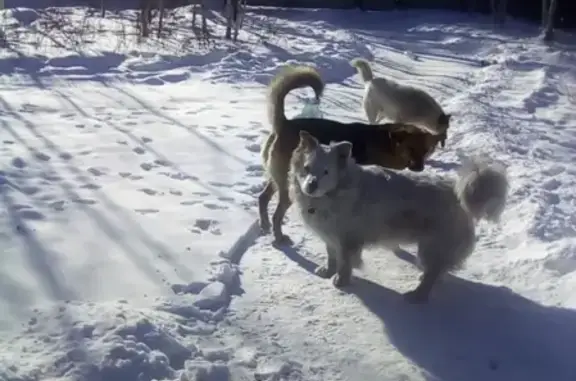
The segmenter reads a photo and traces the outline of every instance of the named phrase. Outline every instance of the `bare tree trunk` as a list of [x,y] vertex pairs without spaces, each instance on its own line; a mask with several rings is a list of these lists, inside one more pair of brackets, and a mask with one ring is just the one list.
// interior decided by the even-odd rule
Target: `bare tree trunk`
[[226,0],[225,3],[224,11],[226,18],[226,24],[225,39],[231,39],[232,37],[233,11],[234,4],[236,3],[236,0]]
[[235,25],[233,41],[236,42],[238,38],[240,28],[241,29],[242,28],[246,10],[247,2],[247,0],[238,0],[238,11],[237,16],[235,21]]
[[541,18],[542,16],[541,23],[543,28],[545,28],[548,17],[548,9],[549,5],[548,4],[548,0],[542,0],[542,13]]
[[201,0],[201,9],[202,29],[202,33],[207,39],[208,37],[208,30],[206,16],[206,9],[205,5],[204,0]]
[[507,0],[491,0],[491,9],[494,23],[499,24],[504,24],[506,20],[507,10]]
[[507,4],[508,0],[499,0],[498,9],[498,13],[497,20],[499,24],[503,24],[506,22],[507,12]]
[[105,1],[106,0],[101,0],[101,17],[104,18],[106,14]]
[[544,41],[550,42],[550,41],[554,40],[554,18],[557,7],[557,0],[551,0],[549,9],[548,9],[546,22],[543,37]]
[[[227,0],[226,3],[225,12],[227,21],[225,37],[227,39],[233,39],[233,41],[237,41],[239,30],[241,27],[242,18],[244,10],[243,9],[246,1],[238,0]],[[234,30],[234,36],[232,36],[232,30]]]
[[158,23],[157,38],[161,38],[162,33],[163,29],[163,24],[165,13],[165,7],[164,0],[158,0],[159,16]]
[[199,4],[197,3],[193,5],[192,10],[192,28],[193,30],[196,26],[196,18],[199,6]]
[[150,1],[148,0],[141,0],[140,3],[140,13],[139,17],[140,25],[140,31],[141,37],[148,37],[149,35],[149,30],[150,14],[149,10],[150,6]]

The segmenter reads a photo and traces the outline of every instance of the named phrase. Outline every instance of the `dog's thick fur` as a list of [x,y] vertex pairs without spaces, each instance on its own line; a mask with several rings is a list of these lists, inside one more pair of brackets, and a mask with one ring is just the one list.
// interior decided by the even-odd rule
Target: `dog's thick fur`
[[445,113],[437,101],[429,94],[423,90],[412,86],[401,84],[390,79],[380,77],[375,79],[370,64],[366,60],[358,58],[351,61],[351,65],[356,68],[365,84],[365,92],[363,100],[363,106],[369,123],[376,124],[385,117],[395,122],[410,124],[423,127],[435,134],[445,134],[449,126],[451,115]]
[[268,215],[268,205],[276,189],[279,194],[279,201],[272,220],[272,225],[275,242],[280,243],[289,239],[282,233],[282,221],[291,203],[288,190],[288,175],[292,154],[298,145],[300,131],[307,131],[324,143],[347,140],[354,144],[352,154],[356,161],[362,164],[375,164],[397,169],[409,168],[414,171],[422,171],[426,160],[432,153],[442,137],[428,133],[420,128],[408,125],[397,124],[370,125],[362,123],[342,123],[332,120],[307,118],[287,120],[284,111],[284,99],[291,90],[302,87],[309,86],[314,90],[318,103],[324,89],[324,84],[318,72],[314,68],[301,66],[290,68],[277,76],[272,82],[269,89],[269,116],[273,129],[263,145],[261,153],[265,169],[269,178],[259,198],[259,210],[260,224],[263,231],[268,231],[271,225]]
[[300,143],[292,156],[290,178],[290,196],[300,212],[305,223],[325,242],[328,255],[327,265],[316,268],[316,274],[326,278],[334,276],[333,283],[337,286],[343,286],[349,283],[353,267],[359,267],[363,248],[369,246],[383,247],[394,250],[401,244],[418,244],[417,257],[423,270],[419,285],[405,295],[410,302],[427,302],[430,292],[438,278],[448,271],[457,269],[472,252],[476,241],[475,230],[476,220],[483,219],[497,222],[505,206],[509,185],[504,167],[476,159],[462,167],[458,179],[453,180],[425,173],[399,172],[376,166],[360,166],[351,158],[352,144],[348,142],[339,142],[328,145],[321,144],[311,135],[303,130]]

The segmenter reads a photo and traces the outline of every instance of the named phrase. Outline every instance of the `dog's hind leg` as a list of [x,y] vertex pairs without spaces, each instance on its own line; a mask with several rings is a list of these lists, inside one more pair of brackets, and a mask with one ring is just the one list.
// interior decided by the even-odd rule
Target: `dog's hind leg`
[[279,244],[290,243],[291,241],[289,237],[283,234],[282,230],[282,226],[283,220],[287,211],[291,205],[291,201],[290,199],[288,190],[286,186],[280,186],[280,183],[278,186],[279,199],[278,204],[275,211],[273,215],[272,224],[274,239],[274,244]]
[[363,107],[367,117],[369,124],[376,124],[378,120],[379,112],[378,107],[376,107],[374,102],[368,97],[365,97],[363,101]]
[[430,269],[426,269],[420,279],[419,285],[413,290],[405,293],[404,296],[405,300],[410,303],[417,304],[424,303],[428,302],[429,296],[432,289],[440,277],[444,272],[439,268],[432,268]]
[[268,213],[268,206],[270,201],[272,197],[275,192],[274,182],[269,179],[265,187],[258,197],[259,214],[260,226],[262,231],[266,233],[269,232],[271,224]]
[[320,266],[316,268],[315,273],[317,276],[328,279],[335,275],[337,271],[338,262],[336,249],[333,248],[328,245],[326,245],[327,256],[327,260],[326,265]]
[[404,294],[406,301],[413,303],[427,303],[430,293],[434,286],[438,281],[446,272],[451,265],[445,260],[452,257],[448,255],[451,251],[451,247],[444,245],[439,245],[435,242],[427,241],[429,242],[419,244],[417,256],[417,262],[423,270],[423,274],[420,278],[420,283],[415,289]]

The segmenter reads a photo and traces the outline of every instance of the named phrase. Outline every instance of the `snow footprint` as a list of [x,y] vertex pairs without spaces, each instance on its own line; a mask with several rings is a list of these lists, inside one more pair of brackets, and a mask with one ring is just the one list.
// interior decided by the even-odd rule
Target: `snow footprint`
[[192,233],[197,233],[208,232],[214,235],[221,235],[221,231],[219,227],[219,222],[217,220],[201,218],[196,220],[194,224],[194,228],[190,229]]
[[205,207],[212,210],[224,210],[229,209],[228,206],[216,203],[205,202],[203,205]]
[[137,154],[142,155],[146,153],[146,150],[144,148],[140,147],[137,147],[133,149],[133,153],[134,152]]
[[553,258],[548,258],[544,263],[544,267],[551,271],[556,272],[560,276],[566,275],[575,271],[576,271],[576,247],[573,245],[568,245],[555,254]]

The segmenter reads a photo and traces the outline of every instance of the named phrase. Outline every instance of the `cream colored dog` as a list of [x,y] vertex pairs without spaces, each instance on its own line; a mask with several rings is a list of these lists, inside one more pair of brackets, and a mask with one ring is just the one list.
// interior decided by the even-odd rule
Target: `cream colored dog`
[[366,60],[358,58],[351,61],[351,65],[356,68],[365,83],[365,92],[363,102],[363,106],[370,124],[377,124],[385,117],[396,123],[405,123],[420,126],[426,129],[431,133],[440,135],[445,133],[448,128],[451,115],[444,112],[442,108],[434,98],[423,90],[415,87],[401,84],[386,78],[374,78],[370,64]]

